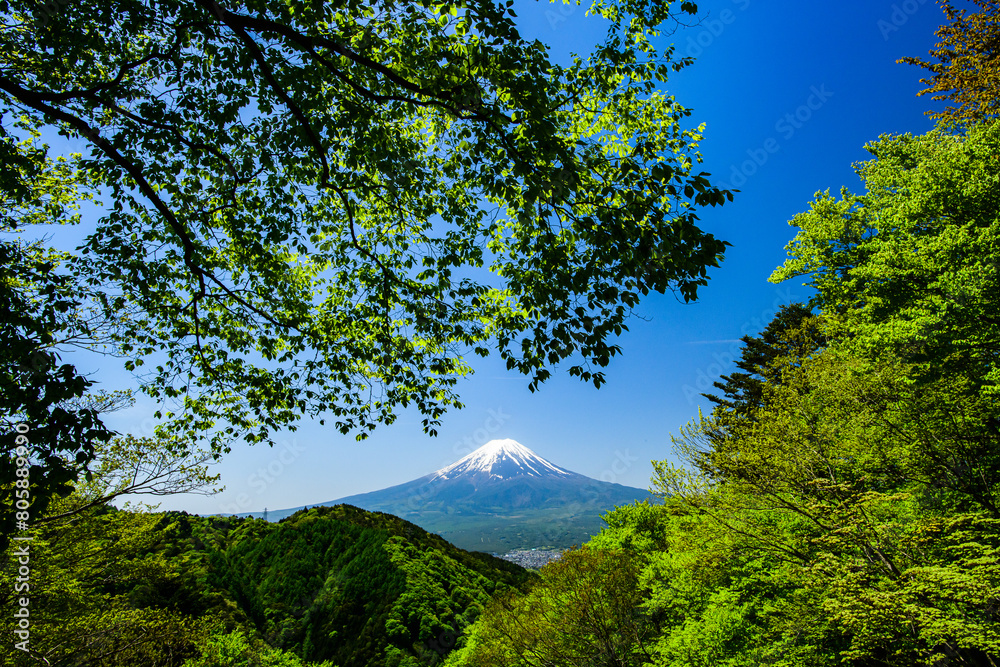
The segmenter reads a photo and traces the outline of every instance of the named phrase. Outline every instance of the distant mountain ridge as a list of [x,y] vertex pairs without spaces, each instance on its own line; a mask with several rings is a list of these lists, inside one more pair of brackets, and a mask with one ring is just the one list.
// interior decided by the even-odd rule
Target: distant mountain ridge
[[[601,515],[619,505],[653,499],[649,491],[593,479],[553,464],[520,443],[509,439],[490,441],[451,465],[409,482],[372,492],[354,495],[317,504],[325,506],[343,504],[399,516],[443,537],[464,549],[496,551],[547,546],[563,548],[582,543],[604,527]],[[271,520],[279,520],[302,508],[268,512]]]

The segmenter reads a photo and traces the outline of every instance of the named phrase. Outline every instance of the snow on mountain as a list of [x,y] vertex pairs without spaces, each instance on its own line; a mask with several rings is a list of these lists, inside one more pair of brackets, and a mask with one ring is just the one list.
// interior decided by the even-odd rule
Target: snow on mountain
[[450,480],[460,477],[473,477],[482,479],[505,480],[520,477],[575,476],[572,472],[554,465],[536,454],[528,448],[512,439],[499,439],[490,441],[456,462],[431,474],[430,481],[439,480]]
[[[594,479],[555,465],[514,440],[502,439],[489,442],[455,462],[437,471],[395,486],[320,503],[324,505],[348,504],[367,510],[396,515],[438,534],[462,548],[488,551],[549,546],[564,548],[581,543],[603,528],[602,514],[617,506],[653,498],[648,491]],[[270,512],[271,520],[277,520],[301,508]]]

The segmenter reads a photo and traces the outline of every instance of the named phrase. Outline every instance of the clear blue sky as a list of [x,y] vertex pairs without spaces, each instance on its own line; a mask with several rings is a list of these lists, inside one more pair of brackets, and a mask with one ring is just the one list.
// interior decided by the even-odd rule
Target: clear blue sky
[[[931,101],[916,97],[922,70],[894,62],[902,56],[926,56],[944,15],[932,0],[817,2],[781,0],[720,0],[702,3],[703,23],[664,38],[698,60],[670,82],[669,91],[694,110],[693,121],[707,123],[703,167],[718,179],[742,190],[734,203],[702,213],[703,228],[733,244],[722,267],[714,271],[698,303],[684,305],[671,295],[650,297],[641,304],[630,331],[618,341],[625,352],[607,370],[608,383],[600,391],[558,372],[537,394],[528,392],[526,378],[508,373],[495,357],[473,362],[477,373],[459,386],[466,409],[447,415],[436,439],[422,434],[417,415],[407,414],[363,443],[311,422],[273,448],[238,446],[216,467],[227,489],[215,497],[177,496],[165,499],[160,508],[205,513],[277,509],[316,503],[401,483],[444,466],[492,438],[513,438],[558,465],[597,478],[645,488],[652,472],[650,460],[670,457],[670,435],[709,404],[698,395],[720,374],[731,370],[739,336],[761,330],[779,305],[809,297],[801,284],[771,285],[766,278],[784,259],[784,246],[795,233],[786,221],[804,209],[818,190],[858,186],[851,164],[868,157],[862,145],[886,133],[924,133],[933,127],[924,113]],[[602,33],[581,7],[518,1],[523,36],[549,44],[560,59],[571,51],[586,52]],[[108,417],[112,427],[140,435],[149,431],[153,406],[142,397],[134,408]],[[112,361],[105,361],[98,375],[113,385]]]

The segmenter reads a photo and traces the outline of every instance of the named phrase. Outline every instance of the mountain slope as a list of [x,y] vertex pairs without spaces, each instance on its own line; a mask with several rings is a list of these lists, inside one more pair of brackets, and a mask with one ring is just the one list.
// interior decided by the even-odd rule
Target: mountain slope
[[203,558],[207,566],[203,575],[195,576],[199,586],[216,591],[234,602],[255,633],[272,646],[295,653],[310,661],[331,660],[333,665],[375,667],[403,664],[436,665],[454,646],[454,641],[496,592],[526,585],[533,575],[513,564],[481,553],[465,552],[399,517],[342,506],[314,508],[297,513],[277,524],[237,519],[235,524],[207,524],[199,517],[172,516],[181,538],[188,532],[216,533],[211,539],[203,535],[196,544],[215,543],[215,548],[197,549],[184,559],[191,564]]
[[[324,505],[345,504],[402,517],[429,531],[437,533],[463,549],[493,551],[539,547],[567,548],[585,541],[604,527],[601,515],[617,506],[652,498],[646,490],[596,480],[555,465],[514,440],[494,440],[446,467],[412,481],[377,491],[350,496],[320,504]],[[272,520],[291,514],[295,509],[268,513]]]

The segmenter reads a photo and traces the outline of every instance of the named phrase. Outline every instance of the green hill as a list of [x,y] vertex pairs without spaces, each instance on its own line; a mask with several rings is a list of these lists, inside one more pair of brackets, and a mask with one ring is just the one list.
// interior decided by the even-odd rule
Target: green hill
[[[173,666],[195,667],[230,665],[290,667],[323,662],[332,667],[414,667],[437,664],[463,640],[462,635],[495,593],[514,588],[525,589],[535,575],[514,564],[486,554],[466,552],[398,517],[342,505],[312,508],[275,523],[248,518],[195,516],[184,513],[138,514],[105,508],[74,525],[61,526],[39,537],[35,576],[41,585],[34,597],[32,647],[55,665]],[[5,645],[0,661],[12,665],[25,656]],[[243,657],[251,654],[262,656],[246,662]]]
[[433,664],[454,645],[455,639],[472,621],[497,588],[522,586],[530,576],[517,566],[481,553],[466,552],[398,517],[342,505],[308,509],[273,525],[253,520],[232,532],[224,549],[211,551],[209,585],[232,595],[268,644],[293,651],[308,660],[331,660],[342,667],[398,664],[406,657],[415,664]]

